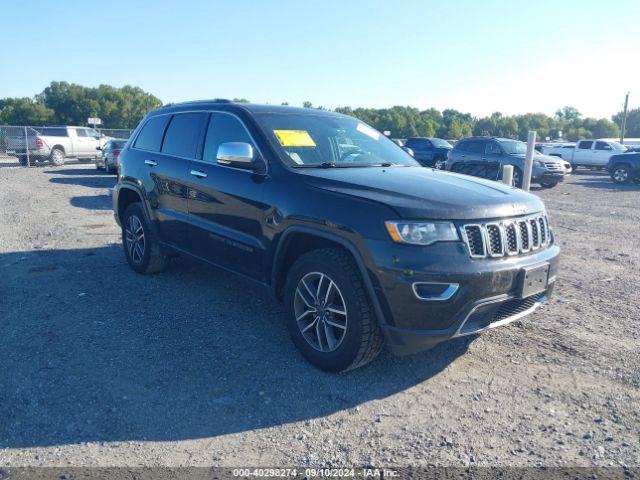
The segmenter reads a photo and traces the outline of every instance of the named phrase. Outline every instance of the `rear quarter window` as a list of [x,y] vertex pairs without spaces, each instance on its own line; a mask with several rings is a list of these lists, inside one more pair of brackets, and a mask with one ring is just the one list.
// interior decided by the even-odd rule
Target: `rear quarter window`
[[421,138],[409,138],[405,146],[409,148],[417,148],[426,149],[430,148],[431,144],[429,140]]
[[159,152],[165,128],[170,118],[168,115],[161,115],[159,116],[150,118],[143,127],[135,142],[134,147],[140,149]]

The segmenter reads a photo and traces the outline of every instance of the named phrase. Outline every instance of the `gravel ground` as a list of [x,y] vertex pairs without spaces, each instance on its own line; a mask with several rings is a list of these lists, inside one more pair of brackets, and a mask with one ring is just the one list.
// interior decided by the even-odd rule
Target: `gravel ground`
[[115,180],[85,165],[27,169],[0,164],[0,393],[0,466],[277,466],[308,465],[587,466],[640,466],[640,357],[638,353],[640,309],[639,281],[640,186],[615,186],[604,173],[579,172],[554,190],[535,190],[546,201],[558,241],[563,247],[562,266],[553,300],[528,318],[472,339],[459,340],[418,355],[397,358],[386,353],[362,369],[339,375],[319,372],[304,361],[289,341],[282,319],[282,310],[262,288],[220,271],[178,258],[164,274],[143,277],[129,269],[122,254],[118,229],[112,217],[109,190]]

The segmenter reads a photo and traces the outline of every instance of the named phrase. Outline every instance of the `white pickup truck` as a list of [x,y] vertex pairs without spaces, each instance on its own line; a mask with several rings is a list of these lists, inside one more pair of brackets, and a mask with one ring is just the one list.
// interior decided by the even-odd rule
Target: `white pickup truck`
[[574,145],[559,145],[547,147],[542,147],[542,152],[546,155],[559,157],[571,163],[574,169],[579,166],[588,167],[606,167],[610,157],[615,154],[623,153],[628,148],[618,142],[605,139],[584,139],[579,141]]
[[[75,158],[81,160],[93,160],[102,153],[97,148],[103,146],[112,137],[101,136],[95,129],[77,126],[52,126],[48,127],[28,127],[28,144],[29,162],[51,161],[54,165],[62,165],[66,158]],[[7,153],[17,155],[21,163],[26,164],[27,156],[25,145],[24,134],[19,130],[15,135],[8,137]]]

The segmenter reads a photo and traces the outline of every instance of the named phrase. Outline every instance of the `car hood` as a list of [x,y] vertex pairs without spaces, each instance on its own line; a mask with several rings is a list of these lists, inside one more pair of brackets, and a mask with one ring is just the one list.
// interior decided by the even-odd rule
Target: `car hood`
[[459,220],[500,218],[544,211],[544,205],[538,197],[518,189],[496,182],[474,177],[420,167],[372,167],[361,168],[300,169],[307,182],[315,188],[360,198],[384,204],[395,210],[400,217],[420,219],[440,219]]

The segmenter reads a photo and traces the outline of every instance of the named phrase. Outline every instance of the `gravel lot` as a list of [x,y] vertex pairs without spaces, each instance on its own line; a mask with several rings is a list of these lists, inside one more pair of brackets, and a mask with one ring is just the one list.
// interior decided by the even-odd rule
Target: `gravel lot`
[[0,466],[192,466],[451,465],[640,466],[640,297],[638,276],[640,272],[640,186],[616,186],[602,173],[580,171],[554,190],[535,190],[546,201],[558,241],[563,247],[562,266],[553,300],[530,317],[475,338],[456,341],[408,358],[385,354],[364,368],[338,376],[318,371],[305,362],[289,340],[281,318],[282,310],[261,288],[223,272],[182,259],[175,260],[167,273],[146,277],[135,274],[125,263],[108,193],[115,177],[98,173],[91,164],[24,169],[0,163]]

